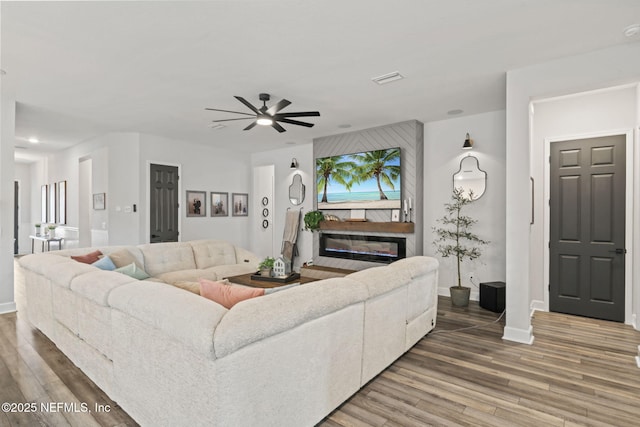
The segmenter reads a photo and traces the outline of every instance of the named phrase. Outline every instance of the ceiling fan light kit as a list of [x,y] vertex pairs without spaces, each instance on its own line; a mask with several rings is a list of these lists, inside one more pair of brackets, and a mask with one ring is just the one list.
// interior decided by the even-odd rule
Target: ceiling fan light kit
[[287,131],[279,123],[284,123],[312,128],[315,124],[291,119],[293,117],[319,117],[320,113],[316,111],[300,112],[289,112],[281,113],[280,111],[292,103],[288,100],[282,99],[270,107],[267,107],[266,102],[270,100],[270,95],[266,93],[260,93],[259,98],[263,103],[263,107],[257,108],[239,95],[234,97],[252,111],[252,113],[211,108],[205,108],[206,110],[224,112],[249,116],[238,118],[217,120],[213,120],[214,123],[239,120],[244,120],[253,119],[253,122],[243,129],[248,131],[257,125],[272,127],[281,133]]

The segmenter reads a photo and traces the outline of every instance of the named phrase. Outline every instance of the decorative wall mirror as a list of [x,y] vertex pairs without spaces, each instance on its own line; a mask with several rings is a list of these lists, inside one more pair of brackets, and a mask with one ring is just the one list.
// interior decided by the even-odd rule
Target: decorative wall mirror
[[479,167],[479,162],[477,158],[469,155],[461,160],[459,171],[453,175],[453,184],[454,188],[461,188],[463,191],[465,196],[474,200],[478,199],[484,194],[486,187],[486,172],[481,170]]
[[289,196],[291,204],[295,206],[300,205],[304,201],[305,195],[305,187],[302,182],[302,178],[300,174],[297,173],[293,176],[292,183],[289,188]]

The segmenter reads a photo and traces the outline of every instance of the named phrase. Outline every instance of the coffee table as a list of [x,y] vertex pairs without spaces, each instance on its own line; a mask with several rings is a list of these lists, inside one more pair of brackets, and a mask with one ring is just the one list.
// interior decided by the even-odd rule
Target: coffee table
[[256,273],[250,273],[241,275],[228,277],[226,278],[232,283],[248,286],[259,288],[272,288],[289,285],[294,283],[298,283],[302,284],[309,283],[320,279],[316,279],[307,277],[301,277],[297,279],[292,280],[289,282],[282,282],[259,280],[255,280],[250,277]]

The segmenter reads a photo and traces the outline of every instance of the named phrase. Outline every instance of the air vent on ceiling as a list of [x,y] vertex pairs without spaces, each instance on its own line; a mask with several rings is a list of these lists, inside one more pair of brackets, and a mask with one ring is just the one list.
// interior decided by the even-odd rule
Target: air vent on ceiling
[[380,85],[386,84],[395,81],[399,80],[404,78],[404,76],[402,75],[397,71],[375,77],[372,78],[372,81]]

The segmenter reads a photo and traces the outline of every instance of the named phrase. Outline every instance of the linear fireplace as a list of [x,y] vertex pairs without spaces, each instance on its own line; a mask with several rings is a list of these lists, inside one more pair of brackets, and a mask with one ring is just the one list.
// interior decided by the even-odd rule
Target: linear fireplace
[[406,257],[406,238],[393,237],[340,234],[320,233],[320,242],[319,255],[321,256],[363,261],[370,261],[382,263],[390,263],[399,259]]

